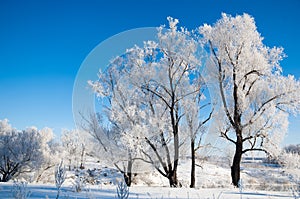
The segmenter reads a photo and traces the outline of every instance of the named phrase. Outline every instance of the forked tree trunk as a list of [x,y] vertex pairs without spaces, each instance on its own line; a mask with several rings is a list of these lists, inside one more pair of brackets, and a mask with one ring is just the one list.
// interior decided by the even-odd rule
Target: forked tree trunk
[[190,188],[195,188],[195,143],[193,139],[191,139],[191,179]]
[[241,136],[237,136],[236,147],[235,156],[234,154],[233,162],[231,168],[231,172],[232,182],[234,186],[239,187],[240,175],[240,166],[242,155],[243,145],[242,138]]

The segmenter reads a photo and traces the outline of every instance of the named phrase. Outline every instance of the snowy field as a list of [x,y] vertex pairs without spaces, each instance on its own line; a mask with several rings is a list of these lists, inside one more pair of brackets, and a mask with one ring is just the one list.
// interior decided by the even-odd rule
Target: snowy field
[[[263,191],[258,191],[244,190],[241,194],[239,189],[231,188],[208,188],[196,189],[182,188],[154,187],[150,187],[132,186],[130,190],[129,198],[133,199],[142,198],[173,199],[186,198],[195,199],[220,198],[233,199],[248,198],[252,199],[269,198],[273,199],[280,198],[293,198],[290,192],[285,192]],[[74,192],[72,188],[68,187],[63,187],[60,198],[83,198],[112,199],[117,198],[116,186],[108,185],[102,186],[90,186],[83,191],[79,193]],[[31,185],[28,185],[29,194],[29,198],[33,199],[50,198],[56,198],[57,191],[55,185],[42,185],[35,184]],[[13,187],[13,183],[2,183],[0,186],[0,198],[13,198],[12,191]]]
[[[196,189],[192,189],[188,188],[189,184],[189,172],[190,160],[182,161],[179,167],[178,173],[182,188],[169,188],[167,180],[156,172],[136,176],[133,182],[133,186],[129,188],[129,198],[134,199],[140,198],[161,199],[173,199],[177,198],[198,199],[254,199],[265,198],[269,199],[292,198],[292,199],[299,198],[299,189],[296,194],[295,189],[298,185],[291,181],[290,177],[282,168],[262,163],[247,162],[242,164],[242,168],[241,175],[243,184],[241,189],[233,187],[230,183],[230,173],[229,164],[227,165],[226,161],[217,159],[203,162],[201,167],[197,167],[196,171]],[[67,172],[68,179],[63,183],[59,198],[66,198],[111,199],[117,198],[117,183],[122,179],[122,175],[115,170],[103,167],[97,163],[88,163],[86,169],[79,172],[79,176],[87,178],[88,169],[94,172],[92,183],[83,183],[80,192],[75,192],[75,177],[74,172]],[[22,190],[28,193],[28,198],[33,199],[52,198],[56,198],[57,193],[57,189],[54,184],[33,184],[27,184],[27,188]],[[16,187],[12,181],[8,183],[0,183],[0,198],[14,198]],[[299,174],[299,170],[295,170],[290,172],[298,178]]]

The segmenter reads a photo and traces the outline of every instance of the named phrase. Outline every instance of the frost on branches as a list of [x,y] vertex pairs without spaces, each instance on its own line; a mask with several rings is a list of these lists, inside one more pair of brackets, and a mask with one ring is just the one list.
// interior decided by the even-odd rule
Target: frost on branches
[[99,71],[99,80],[94,82],[89,82],[98,96],[105,101],[106,113],[114,131],[118,132],[119,140],[126,149],[130,161],[142,160],[154,166],[160,174],[169,179],[169,184],[174,187],[179,186],[177,178],[177,170],[180,146],[188,135],[182,127],[187,124],[186,112],[197,112],[198,106],[190,106],[190,102],[201,99],[203,82],[200,76],[200,47],[196,41],[190,37],[190,33],[186,29],[177,30],[177,26],[178,20],[168,17],[169,25],[169,29],[158,28],[158,42],[150,41],[145,42],[143,47],[134,46],[133,48],[127,50],[124,55],[116,57],[110,64],[106,71]]
[[11,127],[7,120],[0,120],[0,182],[6,182],[20,175],[32,172],[41,169],[45,162],[47,153],[46,150],[48,147],[45,142],[46,137],[42,137],[42,131],[38,131],[36,127],[27,128],[26,130],[20,131]]
[[219,123],[219,128],[221,131],[221,136],[235,145],[235,153],[231,169],[232,181],[236,187],[240,179],[240,163],[242,155],[249,151],[264,151],[269,153],[274,156],[279,155],[278,146],[287,131],[288,121],[288,114],[294,114],[299,112],[300,104],[300,83],[291,76],[286,77],[282,75],[282,70],[279,63],[285,55],[282,48],[269,48],[262,43],[263,39],[257,30],[253,17],[246,14],[234,17],[224,14],[221,19],[216,22],[213,26],[207,25],[202,26],[199,30],[210,49],[210,57],[207,66],[208,73],[211,81],[215,82],[221,109],[218,113]]
[[68,164],[68,170],[70,171],[79,168],[83,169],[84,167],[85,155],[85,151],[86,145],[84,141],[84,136],[81,131],[77,129],[73,130],[69,130],[65,129],[63,132],[61,139],[64,150],[64,158],[67,160]]

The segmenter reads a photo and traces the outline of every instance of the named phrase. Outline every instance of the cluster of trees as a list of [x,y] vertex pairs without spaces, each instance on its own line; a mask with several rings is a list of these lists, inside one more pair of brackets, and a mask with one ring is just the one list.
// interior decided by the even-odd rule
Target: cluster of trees
[[[14,178],[31,174],[31,180],[40,181],[48,171],[52,175],[57,164],[63,159],[69,170],[84,168],[85,156],[87,152],[114,166],[123,174],[127,185],[130,186],[135,173],[143,172],[148,168],[154,168],[163,176],[167,178],[171,187],[180,187],[177,174],[180,158],[189,154],[191,158],[191,172],[190,187],[195,187],[195,175],[197,151],[204,147],[203,135],[208,132],[209,127],[220,135],[224,141],[232,143],[235,151],[231,166],[232,185],[238,186],[240,178],[240,164],[242,155],[250,151],[263,151],[274,157],[280,154],[279,145],[287,130],[288,124],[288,115],[298,113],[300,109],[300,83],[291,76],[283,76],[279,62],[285,57],[282,48],[270,48],[263,44],[263,39],[258,32],[253,18],[246,14],[234,17],[225,14],[212,26],[206,24],[193,31],[177,27],[178,20],[168,17],[169,27],[158,27],[157,37],[158,41],[146,41],[142,47],[135,46],[111,61],[107,69],[99,72],[99,80],[88,82],[101,100],[103,109],[101,114],[92,114],[88,117],[83,116],[82,130],[66,130],[61,137],[61,142],[55,142],[52,130],[48,128],[39,130],[34,127],[23,130],[14,129],[6,120],[0,121],[0,181],[8,181]],[[289,146],[286,151],[299,153],[299,146]],[[81,134],[84,130],[89,136]]]
[[289,153],[296,154],[300,155],[300,144],[295,145],[291,144],[292,145],[289,145],[284,148],[285,152]]
[[46,127],[40,130],[35,127],[31,127],[24,130],[17,130],[10,125],[7,119],[0,120],[0,182],[5,182],[16,179],[24,179],[31,182],[54,182],[54,176],[55,168],[62,160],[69,170],[72,170],[84,167],[85,157],[85,144],[82,139],[78,130],[64,130],[61,139],[55,139],[52,129]]
[[51,129],[47,128],[40,130],[34,127],[28,128],[24,130],[18,130],[14,128],[9,124],[8,120],[0,120],[0,182],[6,182],[16,177],[24,177],[30,175],[31,181],[37,181],[41,180],[42,176],[46,171],[55,166],[56,162],[54,157],[57,149],[56,145],[53,141],[53,133]]
[[191,187],[195,187],[195,158],[196,152],[201,146],[202,135],[207,131],[208,122],[223,139],[230,142],[235,146],[235,153],[232,162],[231,170],[232,182],[234,186],[238,186],[240,178],[240,164],[242,155],[250,151],[264,151],[275,157],[279,152],[278,147],[287,129],[288,115],[298,113],[300,109],[300,83],[290,75],[286,77],[282,75],[282,69],[279,63],[285,55],[282,48],[270,48],[263,44],[263,39],[257,30],[254,19],[246,14],[234,17],[224,14],[213,26],[205,24],[194,31],[176,27],[179,21],[168,16],[169,28],[159,27],[157,35],[158,41],[146,41],[142,47],[135,46],[111,61],[107,69],[99,72],[98,81],[88,81],[94,91],[102,101],[103,109],[105,119],[101,122],[97,116],[91,116],[87,123],[86,128],[99,144],[110,159],[124,174],[127,183],[130,187],[133,166],[138,160],[151,165],[162,175],[168,179],[171,187],[180,186],[177,176],[177,171],[181,150],[189,143],[192,160],[191,173]]

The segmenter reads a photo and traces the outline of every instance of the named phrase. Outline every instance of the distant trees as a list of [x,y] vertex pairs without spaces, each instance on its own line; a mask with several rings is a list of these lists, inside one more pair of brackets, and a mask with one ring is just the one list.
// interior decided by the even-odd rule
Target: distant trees
[[43,159],[40,163],[39,167],[34,171],[34,175],[32,179],[36,182],[47,182],[51,181],[55,167],[56,163],[57,165],[61,159],[62,149],[61,144],[57,141],[54,140],[54,134],[51,128],[46,127],[38,131],[41,137],[41,148],[40,150],[42,154]]
[[85,157],[86,143],[83,136],[80,131],[79,129],[69,130],[65,129],[62,135],[61,139],[62,145],[64,152],[64,158],[68,160],[67,161],[69,171],[70,171],[75,168],[84,168]]
[[284,150],[286,153],[299,154],[300,156],[300,144],[295,145],[291,144],[292,145],[289,145],[285,147],[284,146]]
[[58,153],[60,148],[57,143],[54,142],[54,135],[51,129],[47,127],[39,130],[35,127],[31,127],[24,130],[18,130],[12,127],[9,123],[7,119],[3,119],[5,120],[0,120],[0,182],[6,182],[12,179],[20,177],[34,181],[38,182],[41,181],[49,181],[49,177],[54,171],[54,167],[59,160]]
[[0,123],[0,182],[6,182],[15,177],[21,174],[31,172],[39,167],[43,160],[42,147],[41,143],[42,138],[40,134],[36,128],[29,128],[23,131],[19,131],[11,127],[7,120],[1,120]]
[[282,75],[282,69],[279,63],[284,57],[283,48],[270,48],[264,45],[262,41],[263,39],[258,32],[253,18],[246,14],[234,17],[224,14],[221,19],[216,22],[213,26],[205,25],[200,28],[200,32],[203,36],[210,50],[210,56],[207,65],[207,69],[211,79],[215,84],[219,94],[219,100],[221,108],[218,117],[221,136],[235,145],[235,153],[231,168],[232,183],[237,186],[240,179],[240,163],[242,155],[249,151],[264,151],[274,155],[278,152],[279,144],[287,130],[289,113],[298,113],[300,109],[300,82],[290,75],[286,77]]

